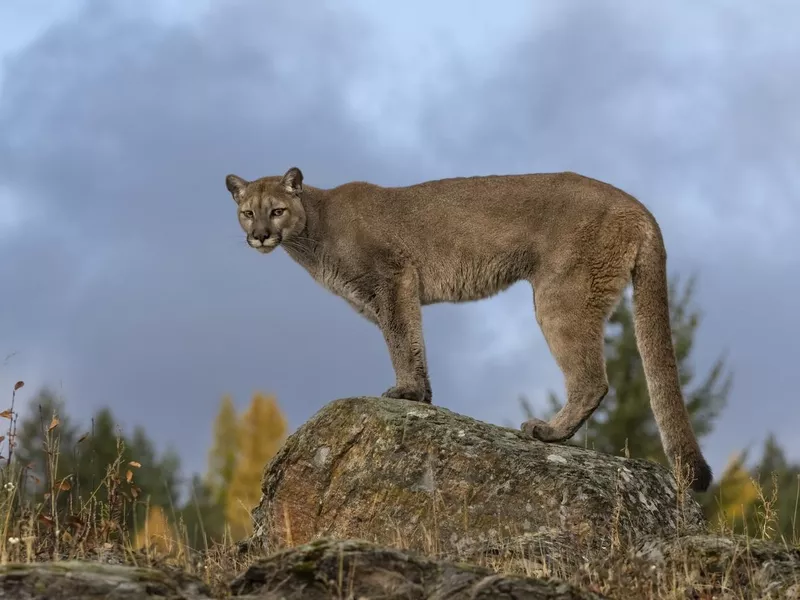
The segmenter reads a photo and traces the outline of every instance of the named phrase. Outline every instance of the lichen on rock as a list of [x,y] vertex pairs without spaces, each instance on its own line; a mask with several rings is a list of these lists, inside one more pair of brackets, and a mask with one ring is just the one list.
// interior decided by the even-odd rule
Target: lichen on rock
[[678,570],[683,573],[686,583],[705,587],[726,588],[732,592],[749,594],[745,597],[800,599],[800,548],[773,541],[753,539],[745,536],[691,535],[667,540],[655,537],[640,540],[630,552],[637,560],[662,572],[670,573]]
[[105,564],[87,561],[68,561],[22,564],[9,564],[0,566],[0,598],[12,598],[16,600],[72,600],[92,598],[114,600],[205,600],[209,598],[207,586],[191,575],[170,576],[158,569],[141,567]]
[[601,600],[603,596],[583,590],[562,581],[500,575],[480,567],[436,561],[408,552],[353,540],[340,541],[321,539],[308,544],[286,550],[255,562],[231,584],[232,595],[287,600],[328,600],[332,598],[386,598],[410,600],[441,600],[463,598],[516,598],[530,600]]
[[535,537],[538,549],[546,549],[547,532],[558,532],[554,544],[566,554],[565,544],[573,544],[573,554],[588,560],[628,546],[643,536],[671,537],[705,532],[705,523],[699,506],[687,492],[681,497],[670,471],[650,461],[627,459],[567,445],[546,444],[526,437],[518,431],[485,423],[439,407],[392,399],[363,397],[332,401],[292,434],[264,471],[261,502],[254,511],[255,533],[251,542],[270,549],[286,542],[303,543],[321,536],[366,539],[457,558],[470,557],[522,536]]

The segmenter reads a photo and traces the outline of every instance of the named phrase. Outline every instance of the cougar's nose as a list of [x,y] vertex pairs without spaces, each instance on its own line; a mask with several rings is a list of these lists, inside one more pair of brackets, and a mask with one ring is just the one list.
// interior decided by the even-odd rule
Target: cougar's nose
[[254,232],[252,235],[253,238],[263,243],[265,241],[269,238],[269,232],[263,231],[259,232]]

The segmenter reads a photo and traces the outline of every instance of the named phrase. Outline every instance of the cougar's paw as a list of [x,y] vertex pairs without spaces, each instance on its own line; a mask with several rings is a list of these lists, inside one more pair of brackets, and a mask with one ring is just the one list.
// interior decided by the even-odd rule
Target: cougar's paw
[[413,401],[431,403],[430,397],[426,392],[424,387],[419,388],[408,386],[393,386],[381,395],[388,398],[403,399]]
[[537,440],[545,442],[555,442],[560,440],[560,438],[548,423],[539,419],[533,418],[522,423],[521,429],[524,433]]

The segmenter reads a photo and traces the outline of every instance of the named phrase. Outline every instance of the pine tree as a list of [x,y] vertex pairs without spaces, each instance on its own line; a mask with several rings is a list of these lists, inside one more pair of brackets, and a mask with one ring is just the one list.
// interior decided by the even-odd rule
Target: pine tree
[[253,396],[250,405],[240,421],[240,451],[231,483],[225,513],[234,539],[240,539],[249,535],[252,529],[250,511],[259,501],[261,493],[261,481],[263,470],[268,461],[275,455],[285,439],[286,427],[286,420],[274,396],[256,392]]
[[196,474],[192,477],[189,487],[187,500],[179,512],[179,519],[185,532],[186,540],[191,548],[199,550],[205,550],[216,542],[223,542],[225,534],[225,506],[218,503],[205,478]]
[[[179,462],[177,455],[170,450],[159,457],[143,428],[137,428],[132,436],[125,436],[108,407],[98,410],[93,416],[91,425],[79,428],[72,423],[63,401],[44,388],[32,401],[28,413],[20,419],[18,461],[29,471],[28,491],[34,503],[40,503],[49,497],[45,509],[49,510],[72,510],[90,504],[90,509],[103,518],[112,517],[131,529],[145,521],[147,504],[168,507],[173,506],[178,494]],[[114,489],[113,498],[109,497],[109,481]]]
[[[765,441],[761,461],[754,467],[752,475],[757,482],[760,489],[759,501],[754,502],[749,515],[747,531],[752,535],[757,534],[762,537],[771,537],[795,543],[800,539],[800,471],[800,465],[790,463],[774,435],[770,434]],[[765,510],[765,501],[772,504]]]
[[130,469],[129,461],[133,461],[142,466],[133,469],[136,486],[141,490],[137,497],[135,520],[140,524],[147,514],[147,506],[158,506],[171,511],[174,507],[179,494],[180,482],[180,458],[174,449],[168,448],[159,456],[152,441],[147,435],[143,427],[138,426],[133,429],[133,434],[124,438],[124,464],[125,477]]
[[[570,442],[615,455],[624,453],[632,457],[647,458],[668,464],[661,445],[659,433],[650,407],[646,381],[636,342],[630,296],[626,293],[610,317],[606,337],[606,354],[609,389],[606,397],[592,416]],[[681,288],[677,279],[671,281],[669,287],[672,332],[681,383],[694,431],[699,438],[711,432],[714,421],[724,406],[731,387],[731,376],[726,372],[724,356],[718,359],[698,385],[692,385],[696,378],[691,359],[696,331],[700,323],[701,314],[692,304],[695,281],[693,277]],[[549,396],[550,417],[559,409],[562,403],[552,391]],[[522,407],[529,417],[533,414],[527,399],[521,398]]]
[[214,423],[214,431],[213,444],[208,457],[208,471],[206,481],[214,500],[222,506],[227,504],[227,493],[234,474],[239,448],[239,423],[234,405],[230,395],[225,395],[221,401],[219,410]]

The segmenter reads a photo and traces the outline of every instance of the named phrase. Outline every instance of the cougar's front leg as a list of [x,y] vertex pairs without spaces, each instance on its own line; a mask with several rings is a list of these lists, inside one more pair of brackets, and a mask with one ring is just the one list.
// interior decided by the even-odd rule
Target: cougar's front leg
[[397,273],[396,277],[380,286],[376,301],[378,323],[387,344],[396,378],[396,384],[384,393],[384,397],[397,398],[432,403],[432,395],[426,365],[419,294],[418,277],[413,269],[406,269]]

